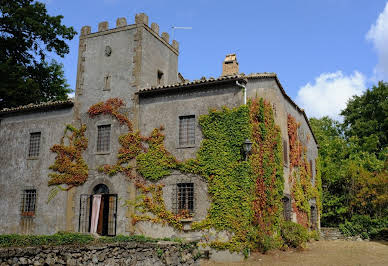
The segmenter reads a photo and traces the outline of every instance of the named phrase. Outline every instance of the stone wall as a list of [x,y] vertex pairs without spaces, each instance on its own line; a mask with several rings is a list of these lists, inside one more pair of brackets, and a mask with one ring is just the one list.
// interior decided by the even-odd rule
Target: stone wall
[[129,243],[119,243],[105,244],[93,246],[48,246],[20,248],[0,248],[0,265],[95,265],[140,265],[145,266],[150,265],[154,266],[161,265],[199,265],[199,258],[200,254],[198,249],[182,244],[171,242],[145,243],[127,242]]

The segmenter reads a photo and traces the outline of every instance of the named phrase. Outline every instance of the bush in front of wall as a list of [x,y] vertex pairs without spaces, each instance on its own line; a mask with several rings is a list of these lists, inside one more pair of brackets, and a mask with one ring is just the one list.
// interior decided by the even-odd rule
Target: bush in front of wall
[[303,244],[307,242],[309,238],[309,234],[306,228],[305,229],[302,225],[289,221],[284,221],[281,225],[281,235],[283,239],[285,244],[290,247],[299,248],[303,247]]

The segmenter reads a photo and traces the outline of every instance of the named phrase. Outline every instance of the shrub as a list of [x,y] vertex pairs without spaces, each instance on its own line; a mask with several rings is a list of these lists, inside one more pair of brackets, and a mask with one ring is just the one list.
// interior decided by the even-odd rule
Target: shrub
[[53,235],[19,235],[15,234],[5,235],[0,235],[0,247],[23,246],[29,246],[50,245],[59,245],[82,244],[86,244],[91,242],[95,239],[91,235],[76,233],[71,233],[59,232]]
[[384,230],[380,236],[380,232],[388,227],[388,217],[380,218],[372,218],[367,215],[353,215],[349,222],[347,219],[344,223],[339,225],[340,231],[346,236],[360,236],[364,239],[384,236]]
[[319,231],[315,230],[314,230],[310,232],[309,233],[309,239],[313,239],[317,241],[320,239],[320,235]]
[[383,240],[388,241],[388,228],[384,228],[374,233],[372,233],[370,234],[370,238],[374,240]]
[[286,245],[297,248],[302,246],[309,239],[309,235],[307,229],[306,229],[302,226],[299,224],[293,222],[287,221],[286,221],[282,223],[281,230],[281,235]]

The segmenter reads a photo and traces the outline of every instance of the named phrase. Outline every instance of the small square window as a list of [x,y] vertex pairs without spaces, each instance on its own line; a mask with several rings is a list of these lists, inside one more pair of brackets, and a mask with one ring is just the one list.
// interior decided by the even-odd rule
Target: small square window
[[97,145],[97,152],[109,152],[110,150],[110,137],[111,125],[100,125],[102,126],[98,126]]
[[36,201],[36,189],[25,189],[27,190],[23,190],[21,206],[21,215],[24,217],[30,217],[35,215]]
[[195,145],[195,118],[194,114],[189,116],[180,116],[179,119],[179,146],[190,146]]
[[178,183],[177,186],[177,212],[180,213],[187,212],[189,213],[193,213],[194,209],[194,184],[192,183]]
[[41,132],[30,133],[30,135],[29,149],[28,156],[30,157],[38,157],[40,152],[40,146]]

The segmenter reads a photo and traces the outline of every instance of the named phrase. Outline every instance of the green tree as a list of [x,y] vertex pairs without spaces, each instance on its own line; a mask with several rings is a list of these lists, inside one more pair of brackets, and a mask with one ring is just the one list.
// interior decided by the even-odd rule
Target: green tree
[[372,89],[368,89],[362,96],[354,96],[349,101],[346,108],[341,113],[344,117],[344,121],[345,133],[347,137],[356,137],[360,146],[363,151],[376,153],[382,155],[382,151],[385,155],[388,144],[388,84],[381,81],[377,86],[373,86]]
[[334,226],[346,220],[349,210],[349,201],[351,182],[346,176],[346,172],[343,166],[344,161],[349,157],[349,148],[346,140],[343,134],[341,124],[327,117],[324,117],[320,119],[310,118],[310,123],[319,144],[319,151],[321,167],[321,175],[323,187],[323,204],[321,222],[323,226]]
[[52,16],[48,15],[44,4],[33,0],[0,0],[0,109],[7,107],[12,107],[32,103],[37,103],[52,100],[62,100],[67,99],[67,93],[71,92],[65,80],[62,65],[54,61],[48,62],[46,60],[47,54],[54,53],[62,57],[69,52],[69,48],[65,41],[70,40],[75,36],[76,32],[72,27],[67,27],[61,24],[62,16]]

